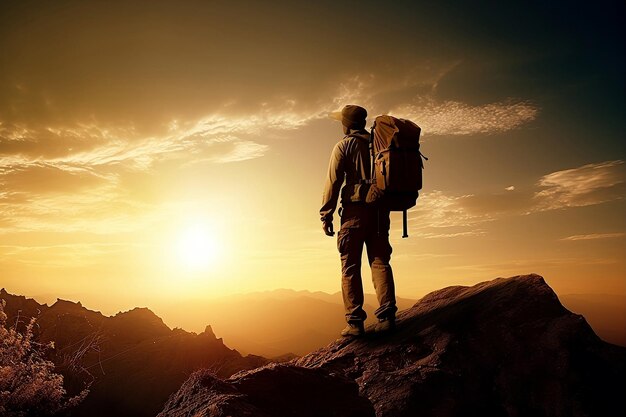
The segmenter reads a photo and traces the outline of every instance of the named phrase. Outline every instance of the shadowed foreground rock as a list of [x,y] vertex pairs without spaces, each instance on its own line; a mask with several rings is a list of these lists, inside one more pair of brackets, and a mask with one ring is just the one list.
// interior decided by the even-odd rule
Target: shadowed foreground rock
[[[160,417],[193,415],[222,416],[309,416],[369,415],[363,400],[373,406],[378,417],[427,416],[622,416],[626,410],[624,399],[626,349],[605,343],[597,337],[582,316],[571,313],[562,306],[555,294],[539,275],[529,275],[495,280],[468,287],[449,287],[427,295],[413,307],[400,313],[396,333],[378,338],[370,333],[364,338],[356,340],[339,340],[286,366],[270,366],[240,373],[222,382],[204,374],[188,380],[180,391],[170,398]],[[338,411],[341,397],[356,407],[350,415]],[[353,383],[357,383],[362,400],[354,398]]]
[[200,371],[194,374],[168,402],[164,410],[159,416],[227,416],[274,417],[283,416],[316,417],[322,416],[347,417],[375,416],[374,410],[369,401],[358,394],[358,385],[350,380],[330,374],[321,369],[309,369],[287,364],[272,364],[250,371],[241,372],[224,381],[217,378],[209,371]]

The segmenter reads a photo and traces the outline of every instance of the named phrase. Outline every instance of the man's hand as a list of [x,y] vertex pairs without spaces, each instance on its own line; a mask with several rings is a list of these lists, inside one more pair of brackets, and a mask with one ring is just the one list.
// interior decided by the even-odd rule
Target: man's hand
[[331,237],[334,236],[334,230],[332,221],[326,221],[324,222],[323,223],[323,228],[324,232],[326,235]]

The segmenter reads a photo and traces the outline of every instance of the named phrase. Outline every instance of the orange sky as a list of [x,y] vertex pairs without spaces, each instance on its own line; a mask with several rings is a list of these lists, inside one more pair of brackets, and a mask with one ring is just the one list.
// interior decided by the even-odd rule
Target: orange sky
[[[531,272],[540,273],[560,293],[626,293],[624,256],[626,247],[623,49],[619,15],[600,8],[501,5],[485,8],[400,2],[382,15],[377,2],[335,3],[274,2],[262,6],[253,2],[52,2],[2,2],[0,22],[0,285],[12,293],[82,300],[88,307],[110,312],[138,305],[156,305],[165,299],[208,298],[228,294],[280,288],[338,291],[340,272],[335,240],[324,237],[318,217],[322,187],[331,148],[342,135],[339,124],[326,115],[348,103],[364,105],[371,115],[387,113],[412,119],[423,128],[423,151],[428,157],[423,194],[409,216],[410,239],[400,239],[400,215],[392,217],[393,264],[398,295],[416,298],[436,288]],[[366,291],[374,292],[366,272]]]

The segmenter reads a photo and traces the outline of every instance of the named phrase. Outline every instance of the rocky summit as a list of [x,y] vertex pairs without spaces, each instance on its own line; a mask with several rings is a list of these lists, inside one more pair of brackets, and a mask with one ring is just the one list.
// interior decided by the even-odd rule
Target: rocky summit
[[195,415],[218,416],[376,416],[381,417],[438,416],[623,416],[626,410],[624,398],[626,349],[605,342],[598,338],[582,316],[573,314],[562,306],[553,290],[536,274],[497,279],[470,287],[454,286],[431,293],[398,315],[397,327],[394,333],[379,336],[370,329],[365,337],[358,339],[340,339],[325,347],[287,364],[272,364],[221,379],[206,371],[197,372],[169,399],[159,417],[174,417]]

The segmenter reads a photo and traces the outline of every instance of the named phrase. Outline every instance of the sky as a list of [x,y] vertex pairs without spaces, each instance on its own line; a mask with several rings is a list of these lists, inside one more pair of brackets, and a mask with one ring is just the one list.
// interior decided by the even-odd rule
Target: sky
[[[420,199],[409,213],[409,239],[401,239],[401,214],[392,214],[392,259],[398,296],[417,298],[438,288],[533,272],[543,275],[558,294],[626,294],[626,226],[625,207],[626,175],[623,2],[519,1],[504,2],[346,1],[124,1],[21,1],[0,2],[0,288],[30,296],[70,298],[104,312],[186,298],[207,299],[231,294],[285,288],[332,292],[340,291],[340,265],[335,240],[324,236],[318,214],[330,152],[342,135],[340,124],[327,116],[347,104],[359,104],[369,110],[368,127],[378,114],[409,118],[422,127],[422,151],[428,157]],[[368,271],[364,269],[365,290],[373,293]]]

